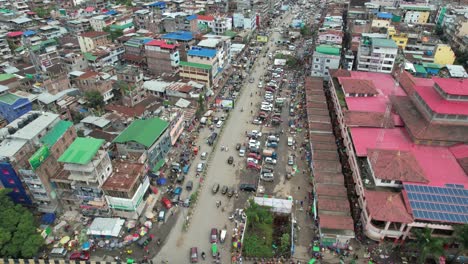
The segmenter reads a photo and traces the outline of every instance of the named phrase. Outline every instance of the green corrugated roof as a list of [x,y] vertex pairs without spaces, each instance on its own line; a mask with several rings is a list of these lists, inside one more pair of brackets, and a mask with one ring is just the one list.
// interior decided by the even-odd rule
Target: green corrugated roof
[[423,65],[425,68],[440,69],[444,67],[445,67],[445,65],[434,63],[423,63]]
[[414,67],[417,73],[420,73],[427,74],[427,72],[423,66],[418,64],[414,64]]
[[14,94],[8,93],[1,96],[0,97],[0,101],[4,103],[9,105],[13,105],[17,100],[22,98]]
[[112,25],[110,26],[111,30],[115,30],[118,29],[123,30],[127,28],[129,28],[133,26],[133,22],[128,23],[123,25]]
[[165,160],[163,159],[161,159],[153,166],[152,171],[153,172],[158,172],[161,167],[165,164]]
[[73,124],[72,122],[63,120],[60,120],[41,140],[41,142],[50,147],[52,147]]
[[130,126],[125,129],[113,142],[118,143],[124,143],[133,141],[148,147],[152,146],[165,130],[168,126],[168,122],[165,121],[159,118],[152,118],[150,119],[146,119],[136,120],[132,122]]
[[315,50],[316,52],[331,55],[340,55],[340,48],[330,45],[318,45]]
[[208,70],[212,69],[212,67],[211,65],[196,63],[188,62],[184,61],[180,61],[180,66],[185,66],[199,68],[203,69]]
[[87,164],[91,161],[105,141],[101,139],[98,139],[90,137],[84,138],[79,136],[65,151],[62,155],[58,160],[59,162],[68,163],[83,164]]
[[94,61],[97,59],[97,56],[95,56],[88,52],[86,52],[82,54],[84,55],[84,56],[87,60]]
[[0,82],[3,81],[16,77],[14,74],[0,74]]
[[238,34],[234,31],[228,30],[226,31],[225,31],[224,35],[227,36],[231,37],[232,38],[236,36]]
[[410,10],[419,11],[431,11],[431,7],[427,6],[422,6],[406,5],[400,5],[400,9]]
[[419,59],[422,60],[423,57],[420,55],[413,55],[414,60],[415,59]]
[[390,39],[378,38],[372,38],[372,44],[375,46],[387,48],[398,48],[394,40]]

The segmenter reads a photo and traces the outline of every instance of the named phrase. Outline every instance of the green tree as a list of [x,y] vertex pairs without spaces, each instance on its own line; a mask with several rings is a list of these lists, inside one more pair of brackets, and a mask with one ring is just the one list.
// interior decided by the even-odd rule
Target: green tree
[[442,36],[444,33],[443,28],[441,26],[437,26],[435,29],[435,34],[438,36]]
[[109,38],[110,38],[112,42],[123,35],[123,30],[121,29],[117,29],[113,30],[108,26],[103,28],[103,31],[109,33]]
[[449,258],[449,263],[455,263],[455,262],[458,257],[462,252],[466,252],[468,249],[468,224],[464,224],[464,225],[455,226],[454,229],[454,236],[452,240],[452,242],[458,243],[459,247],[455,255],[450,260]]
[[418,255],[417,262],[419,264],[425,263],[427,259],[431,258],[437,260],[440,256],[444,255],[444,249],[443,247],[445,242],[442,238],[433,237],[431,229],[426,228],[424,229],[417,229],[412,232],[415,237],[414,241],[413,241],[408,244],[410,248],[411,248],[419,253]]
[[286,254],[290,252],[290,245],[291,247],[290,239],[290,235],[287,233],[286,233],[281,236],[281,246],[280,244],[281,253]]
[[463,67],[468,68],[468,51],[461,52],[457,51],[456,53],[455,51],[456,57],[455,64],[462,65]]
[[100,92],[95,90],[91,90],[93,91],[89,91],[85,92],[85,99],[86,99],[88,103],[88,107],[93,108],[97,110],[101,109],[104,105],[104,99]]
[[199,94],[198,103],[198,108],[196,114],[197,117],[201,117],[201,116],[205,111],[205,100],[202,94]]
[[51,10],[52,10],[51,8],[47,8],[39,7],[40,8],[35,8],[33,11],[41,18],[49,18],[50,16]]
[[20,205],[15,205],[7,194],[12,190],[2,189],[0,191],[0,253],[2,257],[21,258],[31,258],[35,256],[39,250],[44,244],[44,240],[36,230],[38,226],[31,212]]

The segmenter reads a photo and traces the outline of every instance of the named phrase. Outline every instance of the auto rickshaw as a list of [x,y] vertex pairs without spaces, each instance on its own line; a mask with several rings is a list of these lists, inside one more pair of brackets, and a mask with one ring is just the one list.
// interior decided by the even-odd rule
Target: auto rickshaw
[[229,156],[228,161],[227,159],[228,164],[231,164],[229,165],[233,164],[234,159],[233,156]]
[[217,245],[216,243],[212,243],[212,248],[211,246],[212,252],[212,257],[217,257],[218,251]]

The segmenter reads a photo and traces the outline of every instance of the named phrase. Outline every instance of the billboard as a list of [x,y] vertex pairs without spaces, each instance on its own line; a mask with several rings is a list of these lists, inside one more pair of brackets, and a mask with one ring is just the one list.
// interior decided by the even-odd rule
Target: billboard
[[41,147],[30,157],[29,162],[33,170],[36,170],[50,154],[49,148],[45,145]]
[[268,37],[266,36],[257,36],[257,42],[264,42],[264,43],[268,42]]
[[234,101],[230,99],[216,99],[216,105],[217,105],[223,109],[233,109],[234,107]]

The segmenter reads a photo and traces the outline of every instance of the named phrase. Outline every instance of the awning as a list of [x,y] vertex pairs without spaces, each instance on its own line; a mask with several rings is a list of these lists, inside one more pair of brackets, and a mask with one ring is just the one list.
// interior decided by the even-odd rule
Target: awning
[[163,165],[164,167],[165,161],[166,160],[162,159],[160,160],[153,166],[152,171],[153,172],[158,172]]

